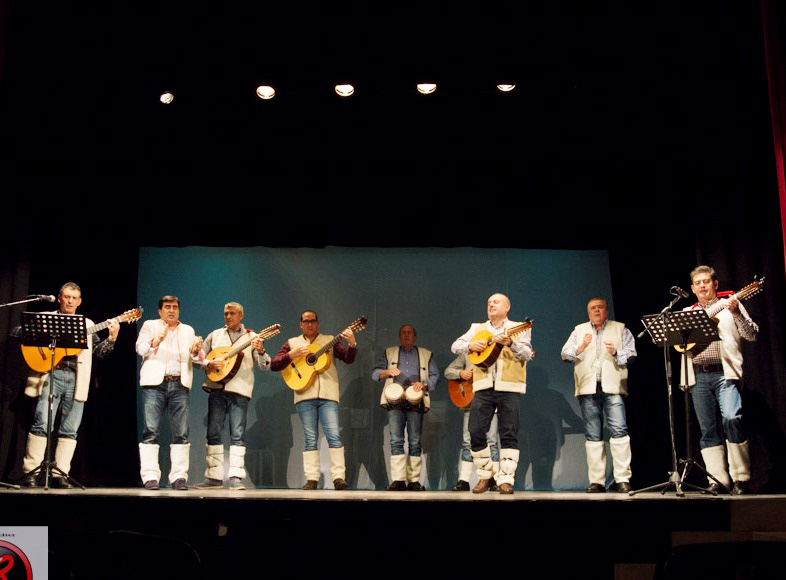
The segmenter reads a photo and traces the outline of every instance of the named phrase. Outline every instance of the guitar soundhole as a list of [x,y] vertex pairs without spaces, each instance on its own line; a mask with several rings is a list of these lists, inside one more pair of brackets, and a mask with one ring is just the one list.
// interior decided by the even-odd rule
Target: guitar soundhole
[[312,352],[311,354],[307,355],[305,360],[307,364],[311,366],[315,365],[317,358]]

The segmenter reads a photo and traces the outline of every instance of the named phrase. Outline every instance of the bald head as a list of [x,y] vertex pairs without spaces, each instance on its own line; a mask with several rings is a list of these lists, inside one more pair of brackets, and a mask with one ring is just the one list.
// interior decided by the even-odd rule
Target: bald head
[[510,299],[505,295],[500,293],[496,293],[489,297],[487,304],[487,311],[489,319],[495,325],[506,318],[511,307]]

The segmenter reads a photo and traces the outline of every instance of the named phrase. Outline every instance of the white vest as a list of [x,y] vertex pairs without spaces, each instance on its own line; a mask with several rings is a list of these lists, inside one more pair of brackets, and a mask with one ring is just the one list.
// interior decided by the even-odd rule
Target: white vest
[[[626,367],[617,366],[616,356],[611,355],[606,347],[598,344],[590,322],[586,322],[575,326],[576,341],[579,345],[584,335],[593,334],[592,340],[583,352],[583,359],[574,361],[575,396],[596,394],[597,378],[594,366],[597,351],[600,347],[601,365],[601,385],[603,393],[627,395],[627,383],[628,371]],[[604,341],[609,340],[613,341],[617,349],[621,348],[624,324],[607,319],[602,336]]]
[[[226,383],[223,388],[226,392],[230,392],[238,394],[248,398],[252,397],[254,382],[254,368],[253,349],[249,342],[249,346],[242,350],[243,357],[238,371],[232,379]],[[229,336],[228,330],[224,327],[213,331],[210,336],[212,348],[232,346],[232,342]],[[219,389],[222,387],[206,378],[206,383],[209,389]],[[244,341],[248,340],[249,332],[236,339],[239,341]]]
[[[82,402],[86,401],[88,397],[92,365],[93,337],[88,334],[87,341],[87,348],[81,350],[77,356],[76,383],[74,400]],[[49,373],[41,373],[31,370],[24,389],[25,395],[32,397],[39,397],[45,384],[48,381]],[[85,318],[85,324],[88,328],[94,325],[92,320]],[[58,314],[59,312],[51,310],[50,314]]]
[[[417,346],[418,353],[419,381],[427,385],[429,376],[429,365],[432,354],[430,350]],[[386,356],[389,367],[393,367],[398,368],[398,363],[400,352],[400,346],[395,346],[386,348]],[[395,381],[395,377],[388,377],[384,383],[381,395],[380,404],[383,408],[388,408],[388,403],[385,397],[385,388]],[[423,400],[426,413],[430,408],[430,395],[426,386],[423,390]]]
[[[181,369],[180,380],[183,386],[190,389],[193,381],[193,371],[190,351],[195,339],[195,332],[192,327],[181,322],[177,328],[178,348],[180,355],[180,363]],[[163,383],[165,375],[165,361],[163,356],[159,356],[158,349],[151,349],[144,358],[140,373],[140,386],[156,386]],[[146,321],[142,327],[151,326],[150,335],[155,336],[161,333],[166,325],[164,321],[160,319]]]
[[[338,373],[332,347],[327,353],[330,358],[330,363],[328,368],[321,373],[317,374],[311,387],[302,392],[294,391],[294,400],[295,404],[305,400],[318,399],[324,399],[339,402],[340,393]],[[334,336],[319,334],[311,344],[303,335],[290,338],[288,341],[291,351],[302,346],[308,346],[312,344],[317,344],[321,347],[333,340]]]
[[[496,374],[496,385],[492,381],[490,373],[486,370],[476,366],[473,367],[473,391],[493,388],[501,392],[514,392],[522,394],[526,393],[526,369],[527,361],[518,360],[509,347],[504,347],[494,365]],[[485,330],[496,332],[489,321],[482,323],[473,323],[471,329],[473,336],[479,332]],[[505,330],[523,323],[506,320],[504,324]],[[530,332],[525,330],[522,334]]]

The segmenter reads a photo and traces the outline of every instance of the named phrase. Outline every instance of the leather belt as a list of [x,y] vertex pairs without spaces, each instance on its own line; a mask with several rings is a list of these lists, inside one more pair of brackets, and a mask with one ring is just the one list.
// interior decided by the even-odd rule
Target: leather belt
[[165,381],[174,382],[179,382],[181,377],[178,375],[165,375],[164,378]]
[[697,372],[712,373],[719,372],[723,372],[723,366],[719,362],[715,364],[708,364],[704,365],[698,364],[694,364],[694,370]]

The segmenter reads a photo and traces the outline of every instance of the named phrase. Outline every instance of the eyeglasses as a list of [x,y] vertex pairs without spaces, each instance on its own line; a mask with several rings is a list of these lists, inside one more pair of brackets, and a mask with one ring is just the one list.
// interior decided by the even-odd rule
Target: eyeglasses
[[307,320],[301,320],[301,323],[307,324],[316,323],[318,322],[317,319],[309,319]]

